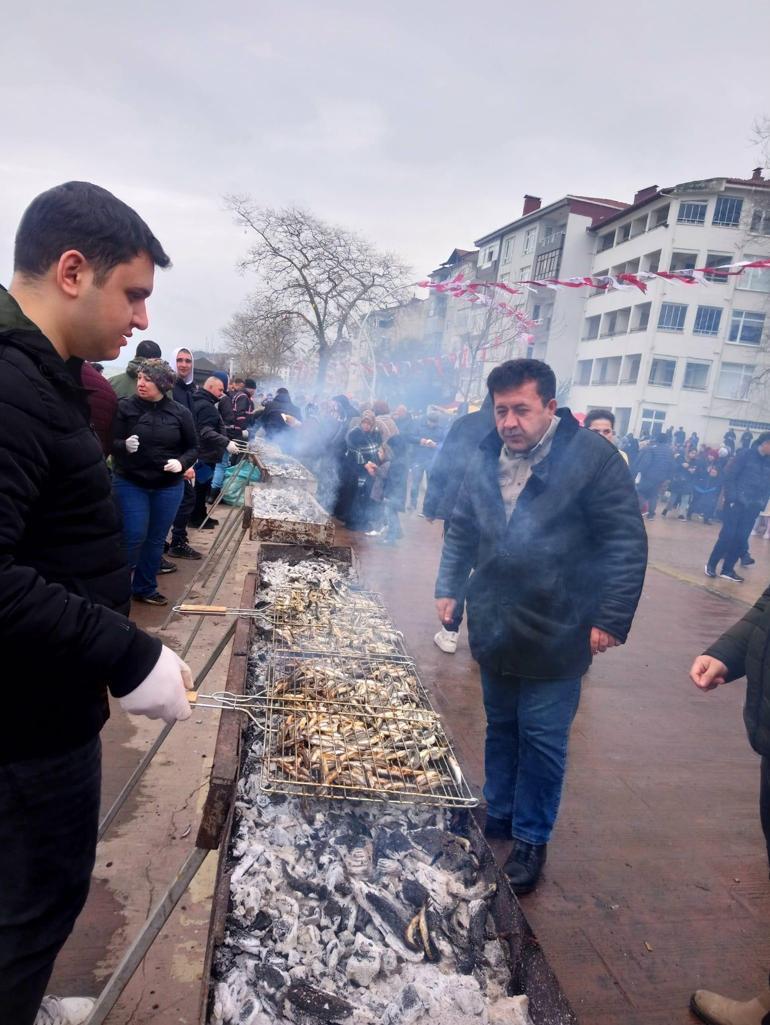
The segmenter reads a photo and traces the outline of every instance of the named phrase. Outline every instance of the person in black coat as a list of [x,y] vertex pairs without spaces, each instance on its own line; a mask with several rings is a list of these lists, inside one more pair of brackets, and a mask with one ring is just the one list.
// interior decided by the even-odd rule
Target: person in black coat
[[[173,522],[168,550],[168,554],[173,558],[201,560],[202,554],[190,546],[187,529],[195,504],[194,473],[191,469],[184,474],[183,495],[176,515]],[[171,394],[174,400],[189,409],[194,421],[194,406],[193,397],[198,388],[194,378],[194,359],[191,349],[184,347],[180,347],[175,350],[174,356],[176,369],[176,377]],[[161,572],[168,572],[173,565],[161,560]]]
[[633,472],[640,477],[637,488],[641,504],[647,506],[647,519],[653,519],[656,514],[656,509],[662,485],[676,475],[678,467],[672,451],[669,434],[664,433],[652,441],[640,453],[633,467]]
[[195,506],[189,522],[195,528],[212,529],[218,525],[218,520],[206,515],[206,501],[210,490],[215,468],[225,452],[234,455],[241,450],[234,440],[227,437],[225,426],[218,410],[218,403],[224,393],[224,385],[218,377],[211,376],[205,382],[202,388],[197,391],[194,397],[195,426],[198,434],[199,444],[198,462],[196,463]]
[[[125,711],[171,722],[191,715],[184,685],[193,683],[188,669],[173,651],[129,621],[130,573],[121,552],[119,519],[102,450],[91,428],[82,362],[114,360],[133,331],[147,330],[146,299],[153,290],[154,266],[168,266],[169,259],[143,219],[111,193],[88,182],[67,182],[38,195],[24,213],[15,238],[13,278],[8,293],[0,287],[0,633],[5,680],[0,739],[0,1018],[15,1025],[62,1018],[65,1002],[45,995],[55,959],[86,901],[95,856],[100,796],[100,731],[109,716],[108,687]],[[94,1001],[76,997],[82,1021]]]
[[579,702],[581,679],[595,654],[625,642],[641,592],[646,567],[647,541],[632,481],[619,450],[596,432],[581,429],[568,409],[556,409],[556,379],[550,367],[538,360],[518,359],[495,368],[487,380],[498,428],[487,436],[468,467],[444,541],[435,592],[440,623],[451,623],[457,600],[473,570],[467,589],[468,631],[472,655],[480,665],[487,724],[485,763],[488,835],[513,837],[514,846],[505,868],[515,892],[527,893],[537,884],[556,817],[565,773],[568,735]]
[[720,576],[738,583],[744,580],[735,571],[735,563],[748,549],[748,540],[757,517],[770,497],[770,432],[762,432],[749,449],[741,449],[727,465],[723,478],[724,496],[721,531],[707,562],[705,570],[706,575],[713,578],[717,575],[719,562],[723,561]]
[[161,562],[164,541],[178,510],[183,494],[183,474],[194,465],[198,453],[196,432],[190,410],[166,396],[173,386],[174,373],[164,360],[147,360],[138,374],[136,395],[120,400],[114,428],[113,453],[115,470],[114,493],[123,515],[123,545],[128,563],[134,570],[132,587],[134,600],[155,605],[167,605],[167,599],[157,591],[157,575]]

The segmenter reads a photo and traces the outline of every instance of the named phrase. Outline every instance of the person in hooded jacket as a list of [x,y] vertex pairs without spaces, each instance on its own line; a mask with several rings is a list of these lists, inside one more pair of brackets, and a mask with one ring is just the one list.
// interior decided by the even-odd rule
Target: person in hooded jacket
[[[437,519],[444,521],[444,537],[460,491],[466,469],[481,442],[494,427],[493,405],[491,396],[487,395],[478,411],[460,416],[451,427],[437,453],[429,471],[426,491],[423,502],[423,515],[430,523]],[[458,593],[453,618],[442,625],[434,637],[434,643],[445,653],[452,654],[456,652],[465,604],[464,588]]]
[[160,347],[154,340],[146,339],[138,343],[134,358],[130,360],[125,371],[109,378],[109,382],[119,399],[133,395],[136,391],[138,373],[142,363],[146,359],[153,359],[160,358],[162,354]]
[[139,371],[136,396],[120,400],[114,428],[113,453],[115,469],[114,492],[123,517],[123,546],[128,563],[134,569],[132,586],[133,600],[153,605],[166,605],[168,600],[157,589],[157,580],[166,536],[179,508],[183,492],[183,474],[194,465],[198,453],[196,433],[190,410],[167,396],[173,385],[174,373],[164,360],[146,360]]
[[647,539],[631,477],[618,449],[596,432],[582,429],[568,409],[556,409],[556,377],[547,363],[517,358],[493,369],[487,381],[497,428],[486,437],[467,469],[444,541],[435,592],[438,621],[451,624],[459,597],[467,586],[468,635],[473,658],[479,663],[486,716],[485,785],[488,836],[513,838],[513,849],[504,867],[515,893],[528,893],[537,885],[558,811],[566,767],[568,736],[579,702],[582,677],[596,654],[625,642],[640,597],[646,567]]

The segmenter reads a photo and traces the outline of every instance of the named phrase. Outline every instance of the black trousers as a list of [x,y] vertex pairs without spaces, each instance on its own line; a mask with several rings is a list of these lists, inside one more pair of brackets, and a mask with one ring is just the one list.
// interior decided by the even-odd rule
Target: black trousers
[[98,737],[73,751],[0,766],[0,1025],[33,1025],[53,969],[55,958],[70,933],[86,899],[95,858],[101,779],[101,745]]
[[732,571],[738,558],[748,549],[748,539],[757,516],[761,510],[761,506],[753,505],[748,506],[737,503],[730,503],[724,505],[722,527],[716,543],[708,561],[709,566],[715,569],[720,560],[723,560],[723,571]]
[[171,541],[172,545],[187,543],[188,539],[186,529],[195,505],[195,491],[194,487],[190,481],[185,479],[183,496],[175,519],[172,526]]

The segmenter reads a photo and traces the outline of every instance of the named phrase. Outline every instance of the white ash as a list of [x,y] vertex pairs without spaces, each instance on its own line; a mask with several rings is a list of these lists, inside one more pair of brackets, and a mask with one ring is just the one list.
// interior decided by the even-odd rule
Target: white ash
[[[213,977],[216,981],[210,1025],[265,1025],[269,1022],[349,1022],[353,1025],[423,1025],[440,1020],[442,1025],[502,1023],[529,1025],[525,997],[510,997],[508,956],[497,937],[488,907],[495,888],[479,875],[478,864],[466,841],[450,831],[451,812],[426,807],[270,798],[259,791],[260,736],[254,731],[239,787],[229,860],[231,868],[230,910],[223,943],[215,954]],[[403,926],[418,912],[420,900],[427,909],[430,936],[441,960],[434,964],[405,943]]]
[[258,485],[252,489],[252,508],[254,517],[260,519],[277,520],[287,522],[323,524],[328,523],[329,515],[308,492],[295,488],[277,489],[262,488]]
[[351,566],[321,558],[310,558],[292,565],[285,560],[265,561],[261,562],[260,587],[258,599],[264,597],[264,588],[272,588],[279,590],[285,590],[298,585],[326,591],[351,580]]
[[271,460],[264,464],[270,477],[280,478],[301,481],[311,481],[315,479],[308,469],[302,464],[295,460],[287,458],[283,460]]

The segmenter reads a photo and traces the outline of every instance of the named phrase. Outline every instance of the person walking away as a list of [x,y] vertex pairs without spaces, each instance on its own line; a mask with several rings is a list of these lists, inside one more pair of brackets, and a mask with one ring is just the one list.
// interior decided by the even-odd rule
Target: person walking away
[[411,473],[409,508],[413,510],[417,508],[423,476],[427,476],[438,448],[445,434],[440,425],[438,414],[432,411],[421,418],[414,430],[412,438],[413,449]]
[[[423,515],[430,523],[437,519],[443,520],[443,533],[445,538],[451,516],[458,498],[466,469],[481,442],[495,427],[491,395],[486,395],[479,411],[460,416],[452,425],[437,453],[430,469],[423,504]],[[465,604],[465,587],[458,591],[453,614],[450,620],[442,624],[434,639],[435,646],[448,655],[456,652]]]
[[750,448],[753,441],[753,435],[750,429],[746,429],[741,436],[740,441],[740,446],[741,450]]
[[[584,418],[583,426],[599,434],[618,448],[617,439],[615,432],[615,415],[609,410],[600,408],[589,411]],[[628,466],[629,460],[627,453],[619,448],[620,453]]]
[[[195,469],[191,467],[183,473],[183,493],[179,508],[173,522],[169,541],[166,547],[168,556],[173,559],[201,560],[202,554],[190,545],[187,529],[195,504]],[[192,351],[185,347],[178,347],[174,353],[176,376],[171,394],[174,400],[189,410],[194,422],[194,406],[193,397],[197,389],[194,377],[194,359]],[[162,557],[160,573],[170,572],[168,567],[175,565]]]
[[661,489],[664,483],[672,479],[678,467],[674,459],[668,435],[662,434],[640,452],[635,468],[639,480],[637,488],[641,503],[647,505],[647,520],[655,517],[657,504]]
[[676,447],[681,447],[685,445],[686,439],[686,434],[681,424],[674,433],[673,438],[673,442]]
[[142,363],[146,359],[154,359],[161,358],[162,354],[160,347],[154,340],[146,339],[138,343],[134,358],[130,360],[125,371],[109,378],[109,382],[119,399],[133,395],[136,391],[138,373]]
[[191,411],[167,396],[173,387],[174,373],[164,360],[147,360],[138,374],[136,395],[120,401],[114,429],[113,452],[115,467],[114,493],[123,518],[123,548],[128,563],[133,569],[132,600],[152,605],[167,605],[167,598],[158,592],[157,581],[166,536],[177,513],[184,489],[183,473],[194,465],[197,457],[197,439]]
[[[770,589],[768,587],[748,612],[702,654],[695,659],[690,670],[690,678],[701,691],[708,692],[746,676],[746,696],[743,715],[750,745],[760,758],[759,813],[769,864],[770,860],[770,660],[767,655],[770,644]],[[765,984],[755,998],[741,1001],[706,990],[696,990],[691,999],[691,1010],[709,1025],[766,1025],[770,1020],[770,988]]]
[[348,514],[348,518],[345,525],[349,530],[378,533],[374,523],[376,510],[372,501],[371,495],[377,468],[383,462],[382,437],[376,427],[376,418],[373,410],[365,410],[361,413],[359,425],[349,431],[346,439],[348,456],[356,468],[356,490]]
[[669,512],[675,509],[679,509],[678,519],[683,520],[688,518],[688,511],[697,469],[696,465],[697,453],[693,450],[686,451],[681,450],[674,454],[676,469],[671,480],[669,499],[662,512],[664,518]]
[[556,376],[541,360],[519,359],[505,362],[490,373],[487,383],[494,405],[496,429],[485,438],[469,466],[445,537],[435,591],[439,622],[451,622],[457,599],[473,569],[467,592],[469,642],[474,659],[479,663],[486,716],[485,785],[488,836],[513,837],[513,848],[504,868],[516,893],[529,893],[537,884],[558,810],[565,772],[569,731],[579,703],[582,677],[596,654],[625,642],[642,590],[648,545],[631,477],[617,449],[593,431],[581,429],[568,409],[556,409]]
[[55,960],[85,903],[95,856],[100,796],[101,755],[99,733],[109,715],[107,686],[126,711],[171,723],[191,715],[184,688],[193,686],[189,669],[174,653],[129,621],[130,573],[121,553],[119,516],[112,499],[110,476],[98,441],[91,429],[82,376],[83,361],[114,360],[134,330],[148,329],[146,302],[152,291],[155,267],[171,262],[158,241],[136,212],[104,189],[87,182],[67,182],[36,197],[24,213],[16,235],[13,276],[8,293],[0,287],[0,423],[0,634],[6,678],[17,682],[5,688],[0,723],[0,1017],[14,1025],[81,1025],[91,1014],[93,999],[44,996]]
[[731,457],[735,454],[736,448],[736,435],[734,430],[731,428],[723,435],[723,440],[725,447],[727,447]]
[[[770,432],[762,432],[749,449],[740,450],[727,465],[724,475],[724,503],[722,513],[722,527],[716,543],[708,559],[705,569],[706,576],[713,578],[717,576],[737,582],[743,582],[744,578],[735,573],[735,563],[743,554],[748,552],[748,539],[757,517],[770,497]],[[718,564],[722,561],[722,570],[718,574]]]
[[203,387],[197,391],[193,397],[196,429],[198,436],[198,461],[195,465],[195,505],[189,521],[191,526],[201,529],[214,529],[220,522],[206,514],[206,504],[215,468],[225,451],[232,455],[240,453],[240,446],[232,439],[228,439],[222,419],[216,406],[224,393],[224,385],[218,377],[211,376],[204,383]]

